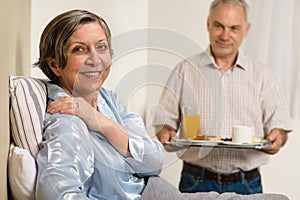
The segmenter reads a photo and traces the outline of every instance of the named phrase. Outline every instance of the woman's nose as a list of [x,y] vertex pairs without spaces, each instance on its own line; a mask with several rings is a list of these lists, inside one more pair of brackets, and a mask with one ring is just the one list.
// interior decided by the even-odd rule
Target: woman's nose
[[92,51],[90,51],[86,60],[86,64],[91,66],[94,67],[95,67],[101,64],[102,62],[100,55],[94,50]]

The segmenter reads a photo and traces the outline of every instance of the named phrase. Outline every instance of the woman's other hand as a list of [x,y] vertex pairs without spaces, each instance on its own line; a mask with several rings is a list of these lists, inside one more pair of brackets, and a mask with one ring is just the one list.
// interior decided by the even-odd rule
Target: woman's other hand
[[98,111],[82,98],[80,97],[64,97],[51,102],[47,109],[47,112],[51,114],[58,113],[64,114],[75,115],[79,117],[86,123],[88,127],[96,131],[101,131],[101,128],[98,122],[97,117]]

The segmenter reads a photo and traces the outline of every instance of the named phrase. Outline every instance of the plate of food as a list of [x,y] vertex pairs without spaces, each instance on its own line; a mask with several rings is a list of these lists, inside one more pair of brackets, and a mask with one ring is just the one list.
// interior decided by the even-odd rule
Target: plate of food
[[183,139],[177,138],[176,140],[172,140],[169,142],[166,143],[168,144],[170,149],[180,149],[187,148],[192,146],[199,147],[201,146],[206,147],[213,147],[219,144],[222,140],[221,136],[208,136],[200,135],[202,136],[198,136],[192,139]]
[[222,147],[227,148],[225,147],[234,148],[240,148],[257,149],[263,149],[268,148],[272,146],[272,143],[269,141],[264,139],[258,138],[254,138],[253,137],[252,142],[248,143],[235,143],[231,141],[222,141],[222,143],[219,143],[219,146]]

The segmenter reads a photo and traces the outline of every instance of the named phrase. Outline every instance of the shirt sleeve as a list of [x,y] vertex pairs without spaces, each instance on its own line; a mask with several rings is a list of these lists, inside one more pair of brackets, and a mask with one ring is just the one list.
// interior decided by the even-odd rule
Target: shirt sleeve
[[142,175],[140,176],[145,176],[158,175],[161,171],[163,165],[164,153],[164,149],[161,143],[156,139],[150,137],[147,132],[144,123],[142,119],[138,114],[134,113],[128,112],[126,108],[117,98],[116,94],[113,95],[114,100],[111,102],[116,102],[117,109],[122,121],[121,124],[127,131],[129,136],[129,148],[131,156],[125,159],[135,172],[136,173]]
[[184,62],[180,62],[175,68],[169,77],[167,82],[163,90],[159,103],[159,107],[157,107],[153,122],[153,127],[154,125],[157,129],[164,125],[168,125],[173,128],[173,129],[178,130],[180,122],[180,113],[181,95],[183,88],[183,74]]
[[[271,75],[267,81],[268,86],[262,96],[262,100],[261,102],[263,113],[263,119],[264,129],[266,134],[270,133],[271,130],[277,128],[282,129],[288,132],[292,131],[291,119],[286,100],[285,101],[284,93],[279,82],[275,77]],[[270,71],[269,74],[273,74]]]
[[36,199],[89,199],[86,194],[84,182],[86,182],[93,172],[93,159],[92,144],[89,138],[88,129],[81,119],[75,116],[58,114],[50,115],[46,114],[45,126],[43,148],[39,153],[37,158],[38,166],[38,173],[36,193]]

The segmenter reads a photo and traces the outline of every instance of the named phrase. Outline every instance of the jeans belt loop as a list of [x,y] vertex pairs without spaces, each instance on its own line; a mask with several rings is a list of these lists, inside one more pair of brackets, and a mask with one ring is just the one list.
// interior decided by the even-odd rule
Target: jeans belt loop
[[241,182],[241,183],[245,183],[246,181],[245,177],[245,173],[241,170],[240,169]]
[[204,181],[205,179],[205,168],[201,168],[201,174],[200,175],[201,181]]
[[217,174],[217,183],[219,184],[223,184],[222,179],[222,174],[218,173]]

